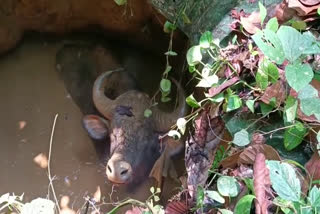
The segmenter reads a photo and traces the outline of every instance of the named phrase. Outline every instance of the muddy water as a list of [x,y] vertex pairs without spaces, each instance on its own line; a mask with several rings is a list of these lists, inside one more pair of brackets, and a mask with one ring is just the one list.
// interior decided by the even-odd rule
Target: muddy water
[[[106,204],[130,197],[140,200],[144,200],[150,195],[149,190],[152,180],[148,180],[132,192],[120,187],[114,187],[107,181],[105,174],[104,161],[98,158],[93,144],[80,123],[83,115],[78,106],[74,103],[63,82],[55,69],[55,59],[57,50],[62,46],[60,42],[48,42],[43,39],[35,39],[29,38],[13,51],[0,59],[0,155],[0,195],[8,192],[18,194],[25,193],[24,201],[29,201],[38,197],[47,197],[48,189],[48,183],[47,171],[34,163],[33,158],[40,153],[48,155],[50,134],[55,113],[59,115],[55,129],[51,161],[51,173],[55,176],[54,185],[56,193],[59,199],[65,195],[71,197],[69,206],[77,210],[81,208],[85,202],[84,197],[93,195],[99,185]],[[171,182],[167,182],[163,191],[164,199],[168,198],[177,184]],[[105,204],[101,208],[108,211],[113,206]]]

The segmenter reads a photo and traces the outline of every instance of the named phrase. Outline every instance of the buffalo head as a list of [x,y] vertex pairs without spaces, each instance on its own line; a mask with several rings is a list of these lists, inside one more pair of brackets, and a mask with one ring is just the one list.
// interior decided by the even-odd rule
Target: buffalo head
[[[88,115],[83,118],[84,126],[88,131],[90,136],[96,139],[101,139],[107,136],[110,136],[110,154],[111,158],[108,161],[106,168],[106,173],[109,180],[115,183],[129,183],[139,180],[147,175],[155,162],[160,155],[160,148],[158,136],[160,132],[168,131],[178,118],[185,116],[186,109],[184,92],[180,85],[174,80],[173,80],[177,87],[178,97],[179,104],[175,110],[169,113],[161,111],[158,107],[152,105],[151,98],[145,93],[134,89],[126,91],[118,96],[113,100],[105,95],[105,90],[108,86],[108,82],[113,73],[119,71],[109,71],[100,75],[96,80],[93,87],[93,101],[97,110],[105,117],[103,118],[96,116]],[[149,108],[153,111],[150,117],[144,117],[144,111]]]

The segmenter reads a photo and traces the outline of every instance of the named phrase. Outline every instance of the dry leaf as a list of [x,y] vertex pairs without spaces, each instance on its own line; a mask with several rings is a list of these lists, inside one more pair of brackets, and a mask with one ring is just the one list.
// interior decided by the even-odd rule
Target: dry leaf
[[251,34],[255,34],[259,29],[260,31],[261,22],[260,13],[258,12],[254,12],[247,17],[240,17],[240,22],[245,30],[249,33]]
[[93,196],[94,201],[96,202],[100,202],[101,198],[101,193],[100,186],[97,186],[97,189]]
[[256,198],[255,202],[255,206],[256,214],[267,214],[268,210],[267,209],[270,203],[270,202],[267,197],[267,192],[271,192],[270,185],[270,181],[269,172],[266,166],[265,159],[266,161],[266,159],[263,153],[257,153],[253,168],[254,172],[254,177],[253,175],[254,181],[254,190]]
[[69,201],[70,203],[70,198],[67,196],[63,196],[60,200],[60,205],[61,209],[60,214],[75,214],[76,212],[68,207]]
[[34,157],[33,161],[42,168],[47,168],[48,164],[48,160],[45,154],[41,153],[39,154],[35,157]]
[[20,130],[24,129],[27,123],[26,121],[20,121],[18,122],[19,130]]
[[189,211],[187,204],[180,201],[172,201],[174,202],[170,202],[166,207],[165,212],[167,214],[183,214],[188,213],[188,209]]
[[279,106],[285,101],[286,97],[286,90],[284,84],[281,80],[280,80],[273,84],[270,87],[269,85],[265,91],[265,92],[261,98],[261,102],[262,101],[267,104],[269,104],[271,99],[274,98],[276,98],[276,102],[277,106]]
[[[294,0],[289,0],[288,3],[288,8],[289,8],[293,9],[297,11],[298,15],[303,16],[309,15],[310,14],[314,12],[319,8],[320,4],[319,2],[317,2],[313,1],[313,3],[309,0],[310,1]],[[304,3],[308,3],[308,1],[310,6],[306,5],[308,4],[302,4]]]
[[125,214],[141,214],[145,211],[147,210],[145,208],[137,207],[133,206],[131,210],[127,210]]
[[272,146],[264,144],[258,144],[250,146],[243,150],[243,152],[239,155],[238,164],[243,164],[252,165],[255,161],[256,156],[260,153],[264,154],[265,158],[268,160],[278,160],[280,161],[281,159],[278,153]]
[[319,180],[320,178],[320,158],[318,152],[315,152],[312,156],[310,160],[305,164],[305,167],[309,173],[313,181],[314,180]]
[[238,77],[234,77],[232,78],[227,81],[216,87],[213,87],[209,89],[209,94],[212,98],[213,97],[229,87],[233,85],[241,79]]

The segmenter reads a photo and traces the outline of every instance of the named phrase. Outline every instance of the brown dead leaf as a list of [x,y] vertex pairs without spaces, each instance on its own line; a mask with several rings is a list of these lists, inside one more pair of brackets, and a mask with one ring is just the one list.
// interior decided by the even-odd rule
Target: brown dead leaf
[[283,1],[283,2],[277,5],[275,9],[275,17],[278,19],[279,23],[283,23],[293,18],[296,13],[296,11],[295,10],[288,7],[287,1]]
[[199,146],[203,148],[205,145],[208,128],[208,122],[207,113],[206,111],[202,111],[202,113],[196,118],[195,123],[195,134],[194,134],[196,142]]
[[45,154],[41,153],[39,154],[35,157],[34,157],[33,161],[42,168],[47,168],[48,164],[48,160]]
[[243,152],[239,155],[238,164],[245,164],[250,165],[254,164],[255,159],[258,153],[263,153],[267,160],[278,160],[280,161],[281,159],[278,153],[272,146],[264,144],[257,144],[255,145],[250,146],[243,150]]
[[60,205],[61,209],[60,214],[75,214],[76,212],[68,207],[69,201],[70,203],[70,198],[67,196],[63,196],[60,200]]
[[254,181],[254,190],[256,198],[255,203],[255,210],[256,210],[255,214],[266,214],[268,213],[268,209],[267,209],[270,203],[270,202],[267,197],[267,192],[271,192],[270,185],[271,184],[268,169],[267,169],[265,161],[266,159],[263,153],[257,153],[253,168],[254,172],[254,177],[253,175]]
[[238,77],[234,77],[230,79],[220,85],[216,87],[213,87],[209,89],[209,94],[211,97],[215,96],[224,90],[238,82],[241,79]]
[[274,98],[276,98],[276,102],[277,106],[279,106],[285,101],[286,97],[286,92],[284,84],[281,80],[280,80],[270,86],[268,86],[260,100],[267,104],[269,104],[271,99]]
[[94,193],[93,198],[95,202],[100,202],[101,198],[101,191],[100,186],[97,186],[96,192]]
[[265,137],[261,134],[256,132],[254,133],[253,133],[251,142],[252,142],[253,145],[258,144],[264,144],[266,141]]
[[242,152],[243,151],[239,151],[235,153],[222,160],[220,163],[220,167],[221,165],[223,169],[231,168],[235,168],[237,166],[239,157]]
[[138,207],[133,206],[131,210],[127,210],[125,214],[141,214],[145,211],[148,211],[144,208]]
[[183,214],[188,213],[188,209],[189,211],[187,204],[180,201],[172,201],[174,202],[170,202],[166,207],[165,212],[167,214]]
[[316,151],[312,156],[310,160],[305,164],[305,167],[310,175],[311,176],[312,180],[319,180],[320,178],[320,158],[318,152]]
[[245,30],[249,33],[251,34],[255,34],[258,30],[260,30],[261,25],[261,21],[260,14],[259,12],[254,12],[247,17],[240,17],[240,22]]
[[[299,16],[305,16],[315,12],[319,8],[320,4],[318,1],[312,0],[314,1],[306,0],[305,1],[299,0],[289,0],[288,3],[288,8],[290,8],[296,10]],[[308,4],[305,4],[306,3]]]

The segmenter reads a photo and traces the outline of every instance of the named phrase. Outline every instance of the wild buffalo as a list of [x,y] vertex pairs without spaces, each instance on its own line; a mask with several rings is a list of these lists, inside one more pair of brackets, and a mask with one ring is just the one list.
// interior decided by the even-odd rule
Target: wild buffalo
[[[173,81],[177,87],[178,107],[172,112],[165,112],[161,110],[156,106],[152,106],[151,98],[145,93],[136,89],[131,89],[126,91],[113,99],[105,95],[105,88],[108,88],[111,76],[124,71],[114,70],[101,74],[95,81],[93,87],[93,101],[96,108],[105,118],[93,115],[86,115],[83,120],[84,126],[92,138],[99,140],[103,139],[109,136],[110,140],[110,156],[106,168],[106,173],[109,180],[115,183],[124,184],[138,182],[149,173],[156,160],[160,157],[161,151],[159,140],[159,133],[164,132],[169,130],[171,125],[175,124],[177,119],[184,116],[186,112],[185,97],[182,87],[174,80]],[[146,117],[144,113],[146,109],[152,109],[152,116]],[[120,84],[118,87],[122,87]]]

